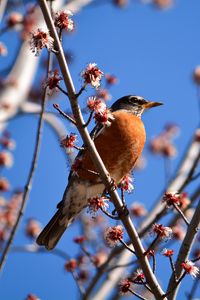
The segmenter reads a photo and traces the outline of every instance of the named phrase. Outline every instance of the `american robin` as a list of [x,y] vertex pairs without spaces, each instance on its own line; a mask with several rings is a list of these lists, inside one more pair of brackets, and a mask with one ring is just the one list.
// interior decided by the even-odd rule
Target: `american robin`
[[[144,147],[146,136],[144,124],[141,119],[141,115],[145,110],[163,104],[158,102],[149,102],[139,96],[124,96],[115,102],[111,107],[112,118],[110,126],[99,125],[97,128],[94,142],[99,153],[106,167],[116,184],[119,184],[123,177],[129,174],[132,170]],[[97,173],[88,153],[87,149],[77,155],[78,158],[81,163],[80,168],[76,171],[71,171],[68,181],[68,185],[64,193],[62,201],[57,206],[58,210],[37,238],[37,243],[44,246],[49,250],[54,248],[66,229],[73,221],[87,204],[89,198],[103,195],[105,187]]]

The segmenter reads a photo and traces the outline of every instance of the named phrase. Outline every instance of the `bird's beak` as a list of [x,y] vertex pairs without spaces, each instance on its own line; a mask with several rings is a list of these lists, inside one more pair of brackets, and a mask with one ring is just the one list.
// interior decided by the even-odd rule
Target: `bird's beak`
[[163,103],[157,102],[149,102],[144,104],[143,103],[143,108],[146,109],[147,109],[158,106],[163,105]]

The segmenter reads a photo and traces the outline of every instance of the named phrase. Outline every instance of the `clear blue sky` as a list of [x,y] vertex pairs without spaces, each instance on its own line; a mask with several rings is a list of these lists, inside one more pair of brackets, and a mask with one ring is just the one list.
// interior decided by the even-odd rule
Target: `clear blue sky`
[[[79,73],[88,62],[96,62],[105,73],[115,74],[119,79],[119,83],[111,89],[113,100],[125,95],[132,94],[141,95],[148,99],[164,102],[164,106],[148,112],[143,118],[146,125],[148,143],[149,139],[158,134],[166,123],[174,122],[180,126],[181,134],[176,141],[179,156],[173,160],[173,170],[174,170],[193,132],[199,121],[199,115],[196,94],[196,88],[191,79],[193,70],[200,62],[200,20],[199,16],[200,4],[198,0],[177,0],[173,8],[165,11],[161,11],[149,5],[142,5],[134,1],[126,8],[121,10],[107,4],[88,7],[75,17],[77,29],[75,34],[66,37],[65,46],[72,50],[74,57],[74,61],[70,68],[77,90],[80,85]],[[63,261],[51,255],[37,254],[11,253],[6,264],[3,274],[0,279],[0,294],[2,300],[22,300],[30,292],[37,294],[43,300],[78,300],[75,284],[69,273],[64,272]],[[45,127],[38,168],[36,174],[27,209],[13,245],[22,245],[29,242],[24,236],[24,229],[25,221],[30,217],[35,217],[44,225],[53,213],[56,203],[61,199],[66,183],[69,169],[60,148],[58,140],[49,128]],[[35,117],[22,117],[10,122],[9,129],[17,143],[17,147],[14,153],[15,157],[15,163],[12,169],[5,173],[14,187],[24,187],[32,157],[37,124]],[[144,202],[148,209],[164,187],[163,160],[148,155],[148,166],[141,172],[135,172],[135,190],[132,199]],[[59,244],[59,248],[66,249],[71,256],[79,250],[72,242],[73,237],[78,231],[78,226],[73,225],[65,235]],[[3,36],[2,40],[6,42],[9,50],[9,34]],[[80,98],[83,104],[86,100],[86,93]],[[167,273],[168,268],[162,259],[164,267]],[[184,299],[183,292],[178,299]],[[70,132],[70,125],[66,124]],[[186,283],[191,284],[190,279]]]

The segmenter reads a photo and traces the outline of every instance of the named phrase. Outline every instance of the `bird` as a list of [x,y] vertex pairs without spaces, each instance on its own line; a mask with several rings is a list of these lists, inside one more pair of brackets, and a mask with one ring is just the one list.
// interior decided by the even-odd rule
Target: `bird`
[[[109,127],[98,123],[90,135],[96,132],[94,139],[95,146],[102,159],[104,164],[115,184],[119,184],[123,177],[131,173],[134,167],[136,162],[140,156],[144,147],[146,139],[146,134],[144,125],[141,119],[142,114],[146,110],[163,104],[164,103],[148,101],[141,96],[129,95],[119,99],[111,106],[110,111],[112,115]],[[104,193],[105,187],[98,174],[90,157],[87,147],[85,150],[78,153],[76,160],[81,161],[81,168],[75,171],[71,171],[68,180],[68,184],[64,192],[62,200],[58,203],[56,212],[52,218],[39,235],[36,241],[38,245],[43,246],[48,250],[52,250],[57,244],[64,232],[67,228],[87,205],[90,198],[100,196]]]

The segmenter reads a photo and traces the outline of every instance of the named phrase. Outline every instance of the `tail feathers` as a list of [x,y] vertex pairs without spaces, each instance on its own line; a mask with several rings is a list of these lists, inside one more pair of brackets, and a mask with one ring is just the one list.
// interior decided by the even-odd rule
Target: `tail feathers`
[[63,218],[63,215],[61,211],[62,210],[58,210],[49,222],[42,231],[38,237],[36,241],[38,245],[43,245],[48,250],[52,250],[56,245],[60,239],[66,229],[71,222],[65,223],[67,222],[61,222],[64,224],[60,224],[60,220],[64,219]]

